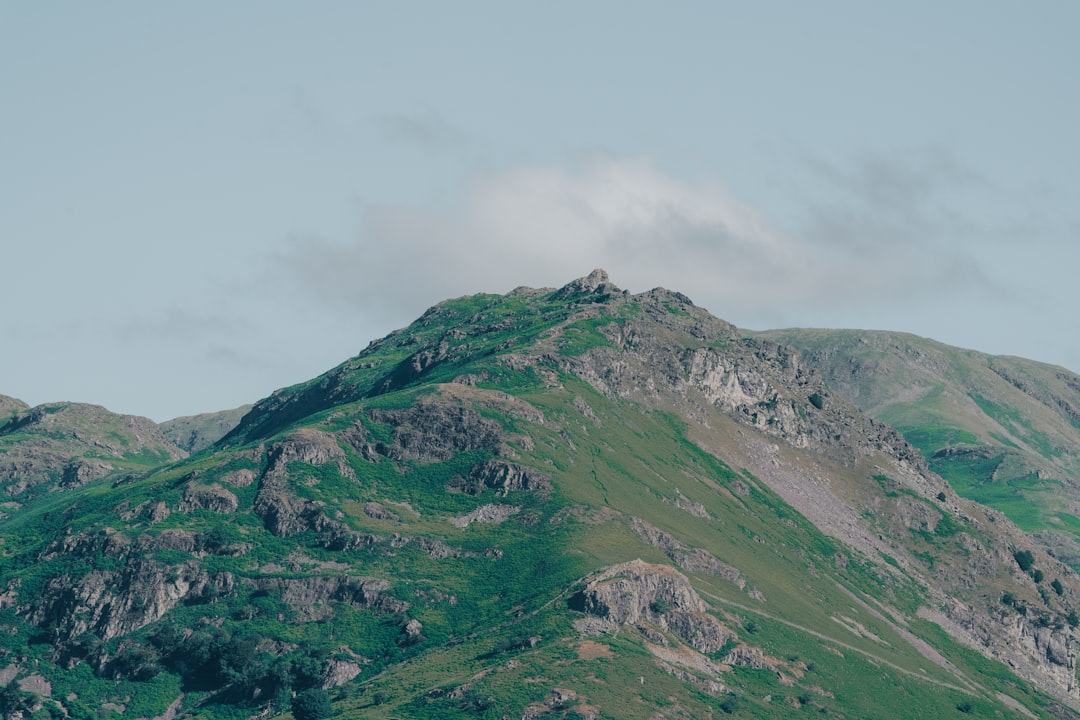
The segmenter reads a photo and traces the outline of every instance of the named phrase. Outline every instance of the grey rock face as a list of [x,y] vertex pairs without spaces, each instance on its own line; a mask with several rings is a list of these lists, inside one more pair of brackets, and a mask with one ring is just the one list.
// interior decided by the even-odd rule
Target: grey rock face
[[669,566],[657,565],[635,560],[611,567],[591,580],[583,591],[572,599],[571,607],[603,619],[614,625],[635,625],[645,620],[666,628],[701,652],[715,652],[735,635],[714,617],[706,612],[707,606],[683,575]]

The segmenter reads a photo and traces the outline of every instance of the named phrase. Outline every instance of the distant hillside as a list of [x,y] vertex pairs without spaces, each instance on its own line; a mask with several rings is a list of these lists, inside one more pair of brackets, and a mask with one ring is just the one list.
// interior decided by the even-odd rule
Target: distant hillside
[[60,489],[71,489],[101,478],[113,478],[136,474],[185,457],[187,453],[167,440],[153,421],[142,417],[114,414],[100,406],[76,403],[49,403],[30,408],[23,403],[3,397],[0,401],[0,414],[5,404],[14,411],[0,424],[0,488],[10,500],[22,503],[38,495]]
[[[603,718],[875,718],[1077,718],[1080,645],[1080,576],[1039,548],[1006,517],[956,494],[897,431],[847,402],[798,351],[766,339],[749,338],[672,290],[626,293],[597,271],[557,289],[528,289],[450,299],[331,370],[260,400],[219,442],[188,458],[159,457],[157,467],[94,479],[58,492],[30,493],[0,524],[0,713],[7,717],[129,718]],[[56,439],[82,438],[69,463],[129,436],[115,417],[77,408],[18,413],[1,451],[30,457]],[[153,424],[134,431],[146,441]]]
[[5,422],[9,417],[17,412],[30,408],[25,402],[8,396],[0,395],[0,423]]
[[925,455],[934,471],[945,477],[960,494],[1000,510],[1024,529],[1035,533],[1043,544],[1075,567],[1080,567],[1080,418],[1080,376],[1063,368],[1014,357],[994,356],[953,347],[908,334],[873,331],[794,329],[753,334],[797,347],[808,364],[820,370],[831,389],[881,421],[894,425]]
[[161,423],[159,427],[166,438],[189,453],[198,452],[215,443],[233,429],[251,408],[251,403],[234,409],[177,418]]

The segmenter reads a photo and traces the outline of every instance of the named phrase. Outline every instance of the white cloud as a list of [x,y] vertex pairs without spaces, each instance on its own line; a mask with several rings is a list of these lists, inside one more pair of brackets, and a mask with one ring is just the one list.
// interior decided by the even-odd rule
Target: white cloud
[[[343,243],[315,237],[294,237],[280,258],[288,275],[318,300],[404,325],[430,304],[446,298],[479,291],[504,292],[518,285],[557,286],[602,266],[619,286],[638,292],[659,285],[681,291],[722,317],[761,324],[790,315],[790,308],[828,310],[857,303],[891,302],[913,291],[933,293],[982,280],[976,262],[960,253],[944,253],[929,263],[925,245],[902,238],[899,225],[890,221],[888,237],[860,235],[860,222],[876,233],[864,204],[850,214],[850,223],[839,222],[835,214],[819,212],[808,231],[800,235],[778,232],[759,211],[735,199],[718,183],[691,184],[668,175],[646,159],[593,159],[572,170],[556,167],[524,167],[482,178],[471,184],[451,210],[440,212],[414,207],[369,207],[355,242]],[[918,197],[919,187],[895,183],[886,194]],[[941,284],[942,273],[949,275],[949,284]]]

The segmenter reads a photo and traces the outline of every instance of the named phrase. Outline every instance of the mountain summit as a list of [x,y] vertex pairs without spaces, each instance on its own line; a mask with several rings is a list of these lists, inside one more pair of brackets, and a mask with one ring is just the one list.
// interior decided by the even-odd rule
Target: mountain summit
[[7,660],[3,713],[30,715],[35,707],[73,717],[244,717],[292,712],[294,717],[621,718],[787,717],[799,710],[844,717],[1075,717],[1080,583],[1070,567],[1051,557],[1001,514],[957,495],[901,434],[831,391],[820,373],[789,346],[743,334],[669,289],[629,294],[598,270],[559,289],[519,288],[505,295],[474,295],[443,302],[327,373],[262,399],[216,444],[147,472],[105,477],[35,497],[0,523],[0,618],[9,631],[0,637]]

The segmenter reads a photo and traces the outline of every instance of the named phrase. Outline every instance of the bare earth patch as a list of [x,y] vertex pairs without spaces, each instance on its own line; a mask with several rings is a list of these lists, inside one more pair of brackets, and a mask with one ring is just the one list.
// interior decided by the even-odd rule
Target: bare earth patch
[[602,658],[612,658],[614,655],[608,646],[602,644],[591,640],[583,640],[578,647],[578,657],[582,660],[592,660]]

